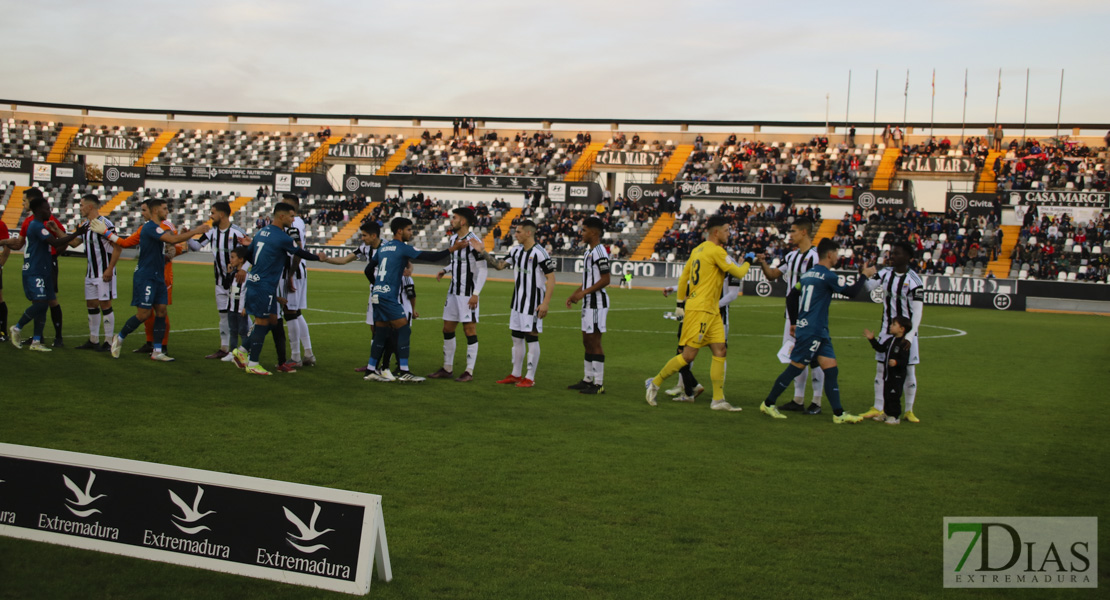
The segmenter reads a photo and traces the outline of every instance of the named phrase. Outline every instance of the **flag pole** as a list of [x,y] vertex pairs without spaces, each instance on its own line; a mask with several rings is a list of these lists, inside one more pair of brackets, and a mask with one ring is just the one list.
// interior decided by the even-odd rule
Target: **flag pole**
[[998,119],[999,103],[1001,91],[1001,80],[1002,70],[1003,69],[999,68],[998,78],[998,82],[996,98],[996,103],[994,119],[994,123],[997,128],[998,123]]
[[908,106],[908,98],[909,76],[909,69],[907,69],[906,82],[904,94],[904,106],[903,129],[903,138],[905,138],[905,131],[907,122]]
[[1062,95],[1064,80],[1064,76],[1065,70],[1061,68],[1061,75],[1059,96],[1058,105],[1057,123],[1056,130],[1056,136],[1059,144],[1060,121],[1061,117],[1062,101]]
[[1024,146],[1026,139],[1027,116],[1028,110],[1028,96],[1029,88],[1030,72],[1030,68],[1027,67],[1026,89],[1025,96],[1025,104],[1023,120],[1023,130],[1022,143]]
[[968,69],[965,67],[965,81],[962,116],[961,123],[961,147],[964,143],[965,139],[966,117],[966,108],[968,92]]
[[850,102],[851,78],[852,72],[850,68],[848,75],[848,79],[846,103],[845,124],[845,131],[844,129],[845,140],[847,143],[848,139],[850,128],[849,118]]
[[877,127],[877,109],[878,87],[879,72],[876,68],[875,79],[874,104],[873,107],[873,124],[872,145],[876,144],[875,143],[875,130]]
[[934,138],[934,133],[933,129],[934,125],[935,103],[935,67],[932,74],[932,97],[931,101],[930,124],[930,138]]

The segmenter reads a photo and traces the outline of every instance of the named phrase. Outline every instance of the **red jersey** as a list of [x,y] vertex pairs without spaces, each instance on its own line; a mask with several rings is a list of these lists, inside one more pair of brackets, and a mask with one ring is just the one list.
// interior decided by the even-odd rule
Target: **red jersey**
[[[21,225],[20,232],[20,237],[26,238],[27,232],[29,225],[34,219],[34,215],[28,215]],[[51,215],[49,221],[55,224],[64,235],[65,229],[62,224],[55,216]],[[58,256],[58,249],[51,245],[51,256]]]

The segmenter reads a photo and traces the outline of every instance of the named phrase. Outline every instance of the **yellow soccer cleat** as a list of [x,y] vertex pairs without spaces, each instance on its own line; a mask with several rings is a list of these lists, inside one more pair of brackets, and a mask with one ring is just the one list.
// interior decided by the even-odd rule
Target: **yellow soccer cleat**
[[253,366],[247,366],[245,369],[246,373],[253,375],[261,375],[268,376],[272,374],[260,365],[255,365]]
[[833,420],[834,424],[854,423],[858,423],[863,420],[863,416],[859,415],[855,415],[845,412],[838,416],[834,415]]
[[760,411],[765,414],[775,419],[786,419],[787,417],[781,413],[777,407],[773,405],[769,406],[764,403],[760,403]]
[[905,420],[914,423],[919,423],[920,421],[911,410],[910,412],[906,412],[903,416]]
[[879,410],[875,408],[872,408],[867,411],[859,416],[863,419],[869,418],[878,420],[885,419],[884,412]]

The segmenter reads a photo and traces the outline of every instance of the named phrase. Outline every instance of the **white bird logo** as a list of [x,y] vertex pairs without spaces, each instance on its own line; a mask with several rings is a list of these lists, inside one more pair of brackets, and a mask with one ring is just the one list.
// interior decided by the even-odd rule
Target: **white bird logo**
[[301,535],[288,534],[291,539],[286,541],[295,548],[303,552],[311,554],[321,549],[328,549],[327,545],[319,544],[311,546],[302,546],[292,542],[292,538],[303,542],[308,542],[313,540],[324,534],[335,530],[331,528],[320,531],[316,530],[316,522],[321,510],[319,504],[314,503],[314,508],[308,527],[291,511],[284,506],[283,509],[287,518],[298,530]]
[[[216,511],[209,510],[203,513],[199,512],[199,505],[204,492],[203,488],[198,486],[195,498],[191,507],[184,502],[175,492],[169,490],[170,500],[181,509],[183,516],[172,515],[172,518],[187,523],[193,523]],[[208,526],[201,525],[194,527],[184,527],[177,522],[173,522],[174,526],[183,532],[192,535],[205,530],[211,530]]]
[[104,494],[100,494],[95,497],[91,495],[91,489],[95,479],[95,472],[89,471],[89,478],[84,490],[82,490],[67,476],[63,475],[64,484],[73,492],[76,500],[68,499],[65,501],[73,506],[68,505],[65,507],[78,517],[84,518],[93,514],[102,512],[97,509],[79,510],[75,510],[72,506],[81,507],[86,506],[99,499],[107,496]]

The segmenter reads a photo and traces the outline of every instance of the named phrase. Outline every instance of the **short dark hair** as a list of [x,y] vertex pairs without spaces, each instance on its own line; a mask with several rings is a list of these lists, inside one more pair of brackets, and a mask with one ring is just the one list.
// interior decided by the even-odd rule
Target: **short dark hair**
[[278,202],[274,207],[272,213],[276,214],[280,212],[295,212],[295,207],[287,203],[283,202]]
[[99,197],[94,194],[86,194],[81,197],[81,202],[91,202],[99,206],[100,205],[100,201]]
[[404,229],[413,225],[413,223],[410,219],[403,217],[398,217],[391,220],[390,227],[391,231],[395,234],[400,231]]
[[815,234],[814,227],[815,225],[814,220],[806,216],[801,216],[794,221],[793,225],[805,232],[808,237],[812,238]]
[[604,222],[600,218],[594,217],[589,217],[583,220],[583,226],[590,229],[594,229],[600,232],[604,232]]
[[730,223],[730,219],[728,217],[720,215],[714,215],[707,220],[706,225],[706,231],[719,227],[728,225]]
[[452,213],[462,217],[466,220],[468,227],[474,224],[476,217],[474,210],[468,207],[461,207],[453,210]]
[[518,227],[530,228],[533,230],[539,229],[538,228],[535,222],[529,219],[527,219],[517,223]]
[[897,316],[892,319],[892,321],[897,323],[903,327],[905,333],[909,333],[913,327],[912,320],[905,316]]
[[838,251],[840,248],[839,244],[831,238],[822,238],[818,244],[817,249],[819,259],[824,257],[829,252],[834,251]]
[[158,206],[166,205],[166,200],[161,198],[150,198],[145,201],[148,207],[148,208],[152,208]]
[[906,240],[899,240],[901,241],[894,242],[891,246],[891,248],[900,248],[906,253],[909,258],[914,258],[916,253],[916,249],[913,244]]
[[361,224],[359,229],[369,235],[378,235],[380,238],[380,227],[376,221],[370,220],[366,220]]
[[37,187],[31,187],[24,191],[24,198],[30,200],[36,198],[45,198],[43,191]]
[[225,201],[216,201],[212,206],[213,209],[224,214],[225,215],[230,216],[231,212],[231,208],[229,203]]
[[231,251],[231,253],[237,256],[241,259],[245,261],[249,258],[249,248],[246,246],[240,245],[235,247]]
[[31,211],[33,213],[38,210],[47,203],[46,199],[40,195],[39,197],[32,198],[29,203],[29,208]]
[[291,193],[284,193],[282,196],[282,201],[287,203],[291,203],[295,207],[299,206],[300,202],[300,198],[296,195]]

